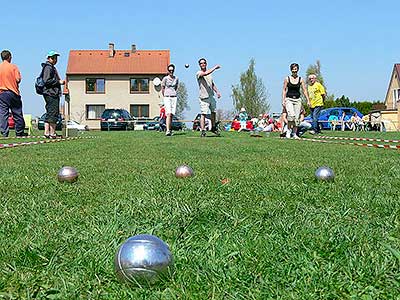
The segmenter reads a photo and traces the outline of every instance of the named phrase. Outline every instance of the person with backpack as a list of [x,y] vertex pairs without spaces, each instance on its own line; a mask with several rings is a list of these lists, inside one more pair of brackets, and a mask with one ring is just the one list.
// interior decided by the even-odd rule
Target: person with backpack
[[8,137],[9,129],[8,121],[10,110],[11,110],[15,123],[16,136],[18,137],[28,135],[24,132],[25,126],[22,109],[22,103],[19,88],[19,84],[21,81],[21,75],[17,66],[11,63],[12,57],[11,52],[7,50],[3,50],[1,53],[2,62],[0,65],[0,129],[2,137]]
[[60,98],[62,94],[61,86],[65,84],[65,80],[61,80],[61,79],[55,67],[58,60],[58,56],[60,56],[60,54],[53,50],[48,52],[47,57],[46,63],[42,63],[42,68],[41,77],[43,85],[42,90],[42,94],[44,98],[46,104],[45,106],[46,110],[45,127],[44,136],[47,138],[57,138],[56,129],[56,124],[59,113],[60,107]]

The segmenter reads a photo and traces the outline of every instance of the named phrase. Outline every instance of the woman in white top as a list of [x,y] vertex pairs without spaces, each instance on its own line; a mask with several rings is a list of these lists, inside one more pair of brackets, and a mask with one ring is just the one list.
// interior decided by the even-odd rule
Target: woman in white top
[[171,126],[173,114],[174,116],[176,112],[177,98],[177,91],[179,83],[178,78],[174,75],[175,67],[172,63],[167,67],[168,75],[163,78],[161,84],[162,90],[162,94],[164,98],[164,102],[166,117],[166,136],[171,136],[172,134]]

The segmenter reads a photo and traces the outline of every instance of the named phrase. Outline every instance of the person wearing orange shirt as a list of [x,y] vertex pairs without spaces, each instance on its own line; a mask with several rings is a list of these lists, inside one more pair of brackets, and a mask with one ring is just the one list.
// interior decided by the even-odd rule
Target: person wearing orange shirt
[[11,110],[15,123],[16,136],[27,136],[24,132],[25,124],[22,109],[22,103],[19,88],[19,84],[21,80],[21,75],[17,66],[11,63],[12,57],[11,52],[7,50],[3,50],[1,53],[2,62],[0,65],[0,129],[2,137],[8,137],[9,133],[8,119],[10,111]]

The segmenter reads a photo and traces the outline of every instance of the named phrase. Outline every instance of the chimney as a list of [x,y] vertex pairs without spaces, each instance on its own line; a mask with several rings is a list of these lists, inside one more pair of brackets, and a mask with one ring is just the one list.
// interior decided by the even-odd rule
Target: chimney
[[132,53],[136,53],[136,46],[137,45],[133,44],[131,46],[131,51]]
[[114,47],[114,43],[109,43],[109,57],[111,57],[109,58],[114,57],[115,52]]

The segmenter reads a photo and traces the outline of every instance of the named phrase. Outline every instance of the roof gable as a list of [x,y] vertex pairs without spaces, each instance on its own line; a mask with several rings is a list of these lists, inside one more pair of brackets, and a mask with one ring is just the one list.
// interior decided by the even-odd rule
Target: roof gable
[[397,74],[397,78],[398,78],[400,84],[400,64],[395,64],[395,70]]
[[170,61],[170,50],[138,50],[134,52],[127,50],[116,50],[113,57],[109,57],[109,50],[70,50],[66,75],[91,74],[162,74],[166,72],[166,69]]
[[393,71],[392,71],[388,86],[384,102],[387,108],[388,108],[388,104],[389,98],[390,88],[393,82],[394,78],[397,78],[397,80],[400,86],[400,65],[399,63],[395,63],[397,64],[394,64]]

